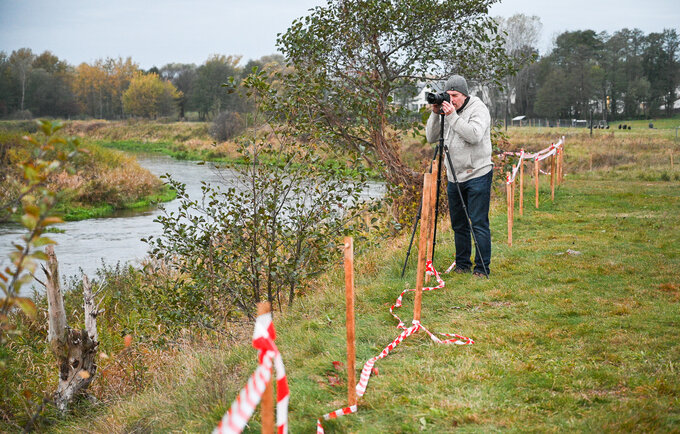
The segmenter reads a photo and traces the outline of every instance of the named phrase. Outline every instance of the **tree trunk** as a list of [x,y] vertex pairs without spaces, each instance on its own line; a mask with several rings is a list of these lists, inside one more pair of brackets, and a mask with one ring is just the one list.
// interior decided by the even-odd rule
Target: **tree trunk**
[[86,330],[75,330],[68,327],[64,308],[63,297],[60,290],[58,268],[58,264],[53,246],[49,245],[46,249],[48,257],[48,268],[42,267],[46,275],[46,289],[48,300],[48,309],[49,327],[48,338],[50,346],[57,360],[59,368],[59,381],[57,390],[54,397],[55,404],[61,412],[65,412],[71,400],[78,394],[84,392],[92,381],[97,369],[96,361],[97,339],[96,317],[99,313],[96,307],[90,284],[86,276],[83,277],[83,284],[85,319]]

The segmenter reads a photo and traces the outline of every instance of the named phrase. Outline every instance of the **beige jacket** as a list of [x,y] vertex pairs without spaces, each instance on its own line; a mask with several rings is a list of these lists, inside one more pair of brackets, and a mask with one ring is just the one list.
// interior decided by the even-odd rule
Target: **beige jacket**
[[[493,168],[493,163],[491,158],[492,150],[490,135],[490,115],[487,107],[479,98],[471,96],[467,104],[459,114],[455,112],[445,117],[444,132],[444,143],[447,148],[459,182],[462,182],[485,175]],[[431,113],[427,123],[426,130],[427,141],[431,143],[437,143],[440,135],[440,114]],[[444,155],[447,171],[447,177],[450,182],[454,181],[448,162]]]

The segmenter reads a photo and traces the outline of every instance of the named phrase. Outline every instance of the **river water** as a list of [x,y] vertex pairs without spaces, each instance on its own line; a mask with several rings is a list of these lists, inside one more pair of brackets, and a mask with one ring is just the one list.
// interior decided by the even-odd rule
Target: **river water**
[[[147,254],[148,244],[140,240],[151,235],[157,236],[161,234],[162,226],[153,220],[163,212],[162,208],[171,211],[177,211],[180,201],[174,200],[154,209],[117,212],[111,217],[61,223],[53,226],[65,232],[46,234],[57,242],[55,252],[59,261],[60,276],[81,276],[81,270],[89,276],[94,276],[96,270],[104,264],[130,263],[136,267]],[[218,183],[234,174],[226,168],[218,171],[210,164],[199,165],[195,162],[175,160],[166,156],[140,156],[137,161],[155,175],[171,174],[172,178],[186,184],[186,191],[192,199],[201,199],[201,182]],[[10,264],[8,254],[13,250],[12,242],[19,242],[24,232],[21,226],[14,224],[0,224],[0,264],[3,269]],[[384,195],[384,186],[379,183],[372,183],[364,195],[368,197],[378,197]],[[30,288],[25,287],[24,293],[30,293]],[[43,273],[39,272],[38,276],[42,281]],[[38,285],[33,286],[39,290]]]

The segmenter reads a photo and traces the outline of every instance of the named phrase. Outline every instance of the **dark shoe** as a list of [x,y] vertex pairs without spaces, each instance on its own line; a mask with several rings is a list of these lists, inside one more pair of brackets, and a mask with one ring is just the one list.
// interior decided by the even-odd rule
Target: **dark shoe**
[[473,276],[479,278],[483,278],[487,277],[483,272],[475,271],[473,274]]
[[465,268],[455,267],[453,271],[458,274],[467,274],[471,272],[471,269],[469,268]]

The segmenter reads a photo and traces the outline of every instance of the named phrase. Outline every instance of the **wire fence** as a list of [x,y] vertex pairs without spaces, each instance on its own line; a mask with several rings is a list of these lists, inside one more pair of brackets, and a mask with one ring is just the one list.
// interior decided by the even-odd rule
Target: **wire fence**
[[[590,121],[583,119],[559,119],[537,118],[525,118],[521,119],[507,120],[507,126],[522,127],[558,127],[581,128],[590,128]],[[593,119],[593,128],[607,128],[608,125],[607,121]],[[497,119],[504,128],[506,121],[503,119]]]

